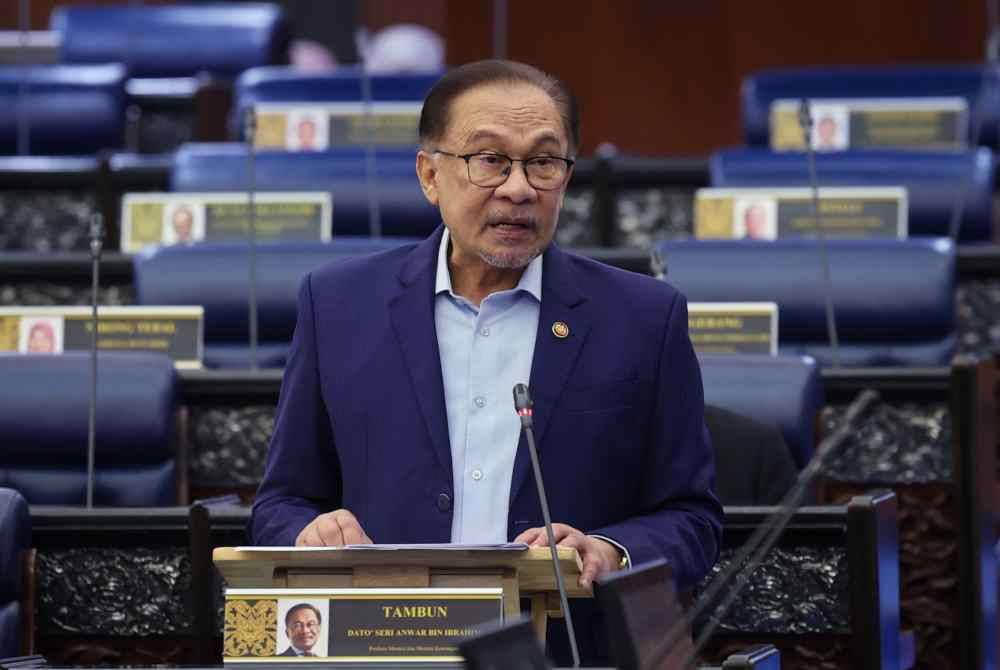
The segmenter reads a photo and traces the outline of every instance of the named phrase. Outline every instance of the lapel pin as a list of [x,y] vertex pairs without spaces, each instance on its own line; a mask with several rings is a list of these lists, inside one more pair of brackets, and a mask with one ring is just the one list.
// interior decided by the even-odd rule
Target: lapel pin
[[553,323],[551,330],[553,334],[559,339],[563,339],[569,336],[570,332],[569,326],[565,322],[557,321]]

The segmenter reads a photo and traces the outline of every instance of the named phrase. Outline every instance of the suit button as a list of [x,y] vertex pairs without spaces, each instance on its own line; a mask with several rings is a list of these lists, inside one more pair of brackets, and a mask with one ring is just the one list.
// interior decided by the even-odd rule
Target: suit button
[[446,493],[440,493],[437,499],[437,505],[438,509],[442,512],[449,512],[452,508],[452,501],[450,496]]

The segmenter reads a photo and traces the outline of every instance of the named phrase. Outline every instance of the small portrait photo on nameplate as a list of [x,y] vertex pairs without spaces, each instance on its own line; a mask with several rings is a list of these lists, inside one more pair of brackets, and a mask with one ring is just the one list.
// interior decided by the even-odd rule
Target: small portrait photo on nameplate
[[324,151],[329,147],[329,115],[324,109],[317,107],[305,107],[289,110],[285,142],[285,148],[289,151],[307,152]]
[[502,588],[312,588],[290,589],[226,589],[223,658],[225,665],[322,662],[331,663],[383,662],[402,665],[418,663],[461,661],[458,643],[481,632],[486,626],[503,620]]
[[151,246],[186,246],[200,242],[220,242],[243,241],[249,239],[251,227],[258,242],[285,241],[330,241],[332,226],[332,198],[328,192],[305,191],[301,192],[262,192],[254,194],[254,217],[250,215],[250,195],[245,192],[195,193],[130,193],[123,196],[121,218],[121,246],[124,253],[137,253]]
[[818,192],[818,220],[814,211],[815,206],[812,189],[803,187],[779,188],[756,187],[752,188],[713,188],[699,189],[695,196],[694,234],[697,239],[769,239],[814,238],[819,236],[818,225],[822,225],[824,236],[831,239],[907,238],[908,232],[908,199],[905,187],[821,187]]
[[29,317],[20,318],[17,352],[28,354],[58,354],[63,352],[63,336],[64,324],[62,316],[47,316]]
[[833,104],[813,104],[811,108],[812,126],[811,140],[814,150],[818,152],[843,151],[851,147],[850,120],[850,112],[846,106]]
[[778,305],[772,302],[741,302],[725,303],[693,302],[688,305],[689,334],[695,351],[699,353],[728,354],[757,354],[778,355]]
[[[203,306],[146,307],[142,306],[101,306],[98,311],[97,330],[97,349],[103,352],[136,352],[165,354],[173,360],[176,368],[201,368],[203,356]],[[44,307],[24,306],[20,307],[0,307],[0,352],[33,354],[89,351],[92,346],[92,308],[80,306],[60,306]]]

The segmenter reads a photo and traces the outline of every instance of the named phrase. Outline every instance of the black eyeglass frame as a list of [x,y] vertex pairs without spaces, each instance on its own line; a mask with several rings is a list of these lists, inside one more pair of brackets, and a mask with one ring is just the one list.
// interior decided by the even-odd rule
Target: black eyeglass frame
[[[556,190],[565,184],[572,168],[576,161],[562,156],[541,155],[531,156],[521,159],[515,159],[497,152],[483,151],[466,154],[457,154],[434,148],[433,153],[461,159],[466,163],[469,182],[481,188],[497,188],[503,185],[509,179],[514,163],[522,163],[522,169],[529,184],[537,190],[547,191]],[[491,185],[484,185],[477,183],[472,179],[470,161],[474,156],[491,156],[505,159],[510,162],[511,169],[498,184]],[[563,161],[566,165],[566,175],[560,184],[550,187],[539,187],[534,184],[525,166],[528,162],[539,158],[543,158]]]

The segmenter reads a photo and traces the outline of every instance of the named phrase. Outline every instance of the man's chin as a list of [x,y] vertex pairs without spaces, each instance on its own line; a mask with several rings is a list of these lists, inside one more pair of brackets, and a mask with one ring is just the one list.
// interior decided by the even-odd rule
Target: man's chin
[[539,249],[533,249],[529,250],[508,250],[500,251],[480,250],[479,255],[484,262],[492,267],[500,269],[523,269],[533,260],[543,252]]

